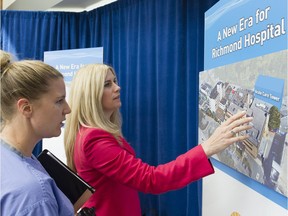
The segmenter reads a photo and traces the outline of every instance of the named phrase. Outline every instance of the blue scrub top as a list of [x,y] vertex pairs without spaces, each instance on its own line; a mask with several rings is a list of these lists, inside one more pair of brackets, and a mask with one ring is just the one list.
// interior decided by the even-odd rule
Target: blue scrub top
[[0,140],[1,144],[0,146],[1,160],[0,164],[1,168],[1,186],[0,190],[1,196],[1,200],[0,204],[1,208],[1,215],[33,216],[37,215],[50,216],[74,216],[74,212],[73,205],[57,186],[54,180],[49,175],[34,155],[31,157],[27,157],[22,154],[3,140]]

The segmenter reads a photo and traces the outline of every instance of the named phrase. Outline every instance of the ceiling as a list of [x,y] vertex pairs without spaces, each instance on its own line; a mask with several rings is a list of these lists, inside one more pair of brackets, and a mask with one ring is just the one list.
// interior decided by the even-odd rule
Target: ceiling
[[69,11],[74,12],[89,11],[98,7],[100,7],[113,2],[118,1],[116,0],[2,0],[3,6],[2,4],[3,10],[19,10],[40,11]]

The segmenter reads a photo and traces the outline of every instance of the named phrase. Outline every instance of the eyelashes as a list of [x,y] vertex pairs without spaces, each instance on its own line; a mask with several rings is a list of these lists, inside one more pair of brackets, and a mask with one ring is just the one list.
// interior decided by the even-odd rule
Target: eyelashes
[[115,78],[112,82],[111,80],[105,81],[104,86],[105,87],[111,87],[114,82],[117,86],[118,84],[118,83],[116,79]]

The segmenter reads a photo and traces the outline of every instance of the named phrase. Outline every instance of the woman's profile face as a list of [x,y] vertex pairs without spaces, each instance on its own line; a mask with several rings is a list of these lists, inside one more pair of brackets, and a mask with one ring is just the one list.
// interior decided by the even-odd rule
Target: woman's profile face
[[106,116],[110,117],[112,113],[121,107],[120,92],[120,88],[117,83],[116,77],[111,70],[109,70],[106,76],[105,82],[104,84],[104,88],[103,92],[102,101],[103,110]]
[[65,84],[63,78],[59,78],[49,82],[50,84],[49,91],[41,96],[39,100],[32,102],[32,106],[33,112],[32,110],[31,124],[34,130],[35,135],[40,139],[58,136],[61,134],[61,127],[64,125],[65,115],[71,112],[70,108],[65,98],[66,96]]

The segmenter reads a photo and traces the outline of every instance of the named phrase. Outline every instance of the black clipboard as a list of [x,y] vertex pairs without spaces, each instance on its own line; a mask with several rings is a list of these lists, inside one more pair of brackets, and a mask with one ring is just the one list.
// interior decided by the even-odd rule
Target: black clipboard
[[37,158],[50,176],[53,178],[60,190],[64,193],[74,206],[74,211],[77,212],[81,207],[92,195],[95,191],[95,189],[73,171],[59,159],[48,150],[46,149],[39,154]]

